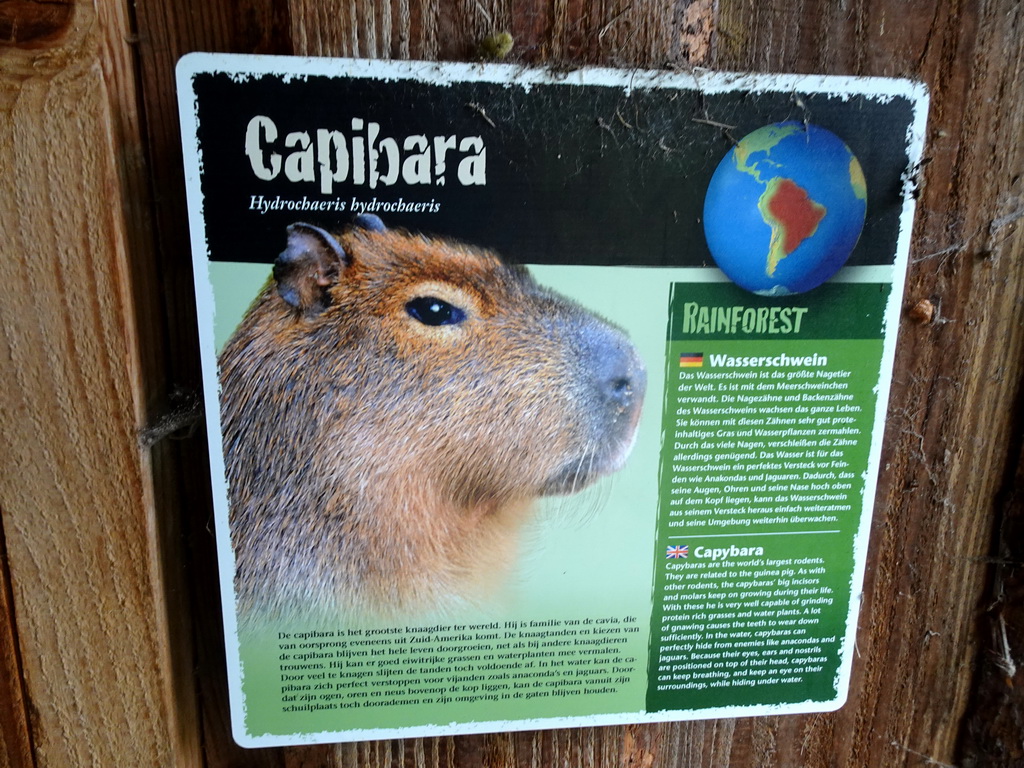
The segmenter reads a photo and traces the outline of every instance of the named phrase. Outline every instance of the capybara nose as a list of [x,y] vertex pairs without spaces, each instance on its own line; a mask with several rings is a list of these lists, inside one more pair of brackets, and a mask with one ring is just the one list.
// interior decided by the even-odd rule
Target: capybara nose
[[646,390],[646,369],[630,340],[619,329],[603,324],[591,324],[586,331],[586,344],[591,372],[601,403],[615,414],[620,414],[640,407]]
[[622,410],[626,410],[631,406],[635,399],[636,393],[635,376],[624,376],[617,378],[611,379],[605,382],[605,395],[608,400]]

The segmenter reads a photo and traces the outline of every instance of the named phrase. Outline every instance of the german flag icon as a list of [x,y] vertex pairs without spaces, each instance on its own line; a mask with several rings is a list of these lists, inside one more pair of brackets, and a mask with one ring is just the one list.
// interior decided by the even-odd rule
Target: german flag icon
[[703,367],[704,353],[696,352],[698,353],[689,352],[687,353],[681,353],[679,363],[680,367]]

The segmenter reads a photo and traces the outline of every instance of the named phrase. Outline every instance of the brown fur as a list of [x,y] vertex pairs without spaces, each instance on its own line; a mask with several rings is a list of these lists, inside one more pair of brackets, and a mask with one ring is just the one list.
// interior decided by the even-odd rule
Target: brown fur
[[[481,596],[515,559],[519,529],[538,495],[572,492],[622,465],[632,441],[644,389],[644,369],[624,334],[575,304],[537,285],[523,268],[512,267],[486,251],[394,231],[348,230],[335,240],[307,225],[296,225],[274,274],[221,354],[222,417],[240,617],[282,617],[316,612],[383,616],[442,605],[452,598]],[[465,322],[433,328],[410,317],[406,304],[426,294],[466,310]]]

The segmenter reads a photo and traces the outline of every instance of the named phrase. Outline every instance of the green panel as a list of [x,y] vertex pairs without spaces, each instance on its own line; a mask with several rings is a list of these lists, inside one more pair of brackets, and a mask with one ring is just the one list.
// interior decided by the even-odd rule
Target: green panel
[[[784,307],[808,306],[799,333],[680,334],[687,297],[699,295],[703,305],[757,307],[767,303],[749,294],[733,297],[728,286],[678,285],[674,287],[666,375],[647,707],[651,712],[838,700],[837,680],[849,612],[854,562],[854,538],[866,507],[864,496],[882,353],[880,316],[888,290],[876,285],[833,284],[824,303],[816,295],[789,300]],[[827,308],[831,320],[818,322]],[[840,332],[862,337],[839,339]]]
[[760,340],[881,338],[883,330],[883,316],[891,288],[889,283],[863,284],[832,282],[822,286],[809,293],[779,298],[761,297],[750,293],[731,283],[707,284],[677,284],[672,294],[669,339],[717,340],[732,339]]

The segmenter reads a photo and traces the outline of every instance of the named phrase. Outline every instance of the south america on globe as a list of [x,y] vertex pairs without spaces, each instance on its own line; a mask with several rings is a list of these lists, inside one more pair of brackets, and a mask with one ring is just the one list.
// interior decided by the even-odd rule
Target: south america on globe
[[821,127],[800,122],[783,122],[765,126],[747,135],[723,158],[712,177],[705,198],[703,222],[707,244],[716,263],[733,282],[754,293],[767,296],[782,296],[810,291],[828,280],[845,264],[856,245],[864,225],[867,197],[865,179],[859,162],[840,137]]

